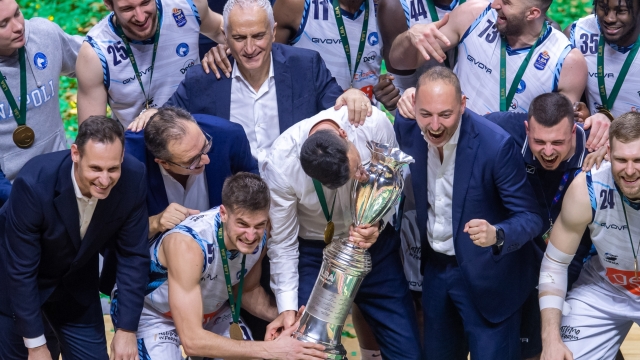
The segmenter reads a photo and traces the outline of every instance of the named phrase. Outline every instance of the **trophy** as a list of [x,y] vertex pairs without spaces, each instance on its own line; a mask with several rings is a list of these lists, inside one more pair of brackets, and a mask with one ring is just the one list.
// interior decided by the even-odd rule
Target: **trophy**
[[[305,309],[301,317],[299,326],[291,336],[301,341],[310,342],[324,345],[328,359],[339,360],[347,360],[346,351],[341,343],[341,337],[343,326],[360,285],[366,275],[371,269],[371,257],[367,250],[359,247],[343,238],[333,241],[323,250],[323,264]],[[370,141],[366,145],[371,153],[371,161],[364,166],[368,173],[368,180],[361,182],[354,179],[351,194],[351,212],[354,225],[371,224],[375,226],[396,203],[403,188],[404,182],[401,169],[403,165],[415,162],[413,158],[396,148]]]

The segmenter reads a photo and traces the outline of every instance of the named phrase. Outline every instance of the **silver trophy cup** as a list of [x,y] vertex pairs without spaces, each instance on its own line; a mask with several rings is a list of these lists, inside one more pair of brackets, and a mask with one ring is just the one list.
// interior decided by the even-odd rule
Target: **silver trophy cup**
[[[366,275],[371,269],[371,257],[367,250],[359,247],[343,238],[334,241],[323,250],[323,264],[297,329],[292,336],[301,341],[323,344],[329,359],[346,360],[346,351],[341,342],[343,326],[360,285]],[[352,186],[351,201],[352,220],[355,226],[366,224],[377,224],[390,209],[396,204],[404,184],[402,173],[402,166],[414,162],[413,158],[396,148],[370,141],[367,146],[371,153],[371,161],[365,165],[369,178],[364,182],[354,181]]]

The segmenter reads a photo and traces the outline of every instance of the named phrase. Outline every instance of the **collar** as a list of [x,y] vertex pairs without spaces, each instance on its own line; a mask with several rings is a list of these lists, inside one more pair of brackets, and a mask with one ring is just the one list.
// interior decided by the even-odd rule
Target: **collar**
[[[457,6],[458,6],[459,1],[457,0],[453,0],[450,4],[445,6],[434,3],[434,5],[435,7],[445,11],[451,11]],[[433,1],[431,0],[424,0],[427,1]]]
[[[609,45],[610,47],[616,51],[621,53],[624,54],[630,51],[635,46],[635,42],[630,45],[626,46],[619,46],[615,44],[611,43],[604,38],[605,39],[605,43]],[[595,15],[596,25],[597,25],[600,36],[602,36],[602,32],[598,19],[597,15]]]
[[621,191],[616,182],[615,185],[615,186],[618,193],[622,198],[624,203],[626,204],[633,209],[637,211],[640,210],[640,202],[638,202],[630,201]]
[[[589,154],[586,148],[586,134],[582,127],[579,124],[576,128],[576,147],[573,155],[569,159],[562,161],[555,171],[565,171],[577,169],[581,169],[584,158]],[[535,156],[531,151],[528,144],[528,135],[523,143],[522,153],[526,164],[531,165],[538,169],[546,171]]]
[[72,163],[71,172],[71,177],[74,189],[75,196],[79,199],[87,202],[91,200],[91,198],[89,198],[83,195],[80,190],[75,177],[75,162]]
[[[233,67],[231,77],[233,79],[238,78],[242,80],[247,83],[249,82],[244,78],[238,67],[238,61],[234,61],[233,63]],[[267,81],[271,78],[274,77],[274,72],[273,53],[273,49],[270,54],[270,64],[269,73],[268,77],[266,81]]]
[[[507,43],[506,49],[507,55],[510,56],[526,53],[530,50],[532,46],[528,46],[523,48],[516,49],[512,49],[510,45],[508,44]],[[547,30],[539,40],[539,44],[542,44],[551,34],[554,28],[550,25],[552,24],[547,23]],[[497,17],[497,13],[496,11],[496,15]]]
[[364,0],[359,8],[355,13],[351,13],[341,8],[340,7],[341,15],[344,17],[352,21],[356,19],[362,14],[364,13],[365,7],[365,1],[370,1],[368,0]]

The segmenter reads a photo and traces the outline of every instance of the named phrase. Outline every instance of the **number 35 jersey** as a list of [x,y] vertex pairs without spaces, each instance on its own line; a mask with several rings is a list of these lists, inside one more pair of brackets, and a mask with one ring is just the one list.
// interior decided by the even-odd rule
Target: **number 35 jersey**
[[[489,5],[463,35],[458,46],[458,55],[457,62],[454,72],[458,75],[463,93],[467,96],[467,107],[479,114],[483,114],[500,111],[500,69],[501,37],[496,27],[497,12]],[[548,26],[532,56],[522,78],[519,83],[513,99],[506,110],[516,112],[527,112],[531,101],[540,94],[557,91],[560,74],[564,60],[572,47],[565,35],[552,27]],[[507,44],[506,51],[506,90],[507,94],[520,66],[531,48],[512,49]]]
[[[222,223],[219,212],[219,206],[196,215],[192,215],[173,229],[167,232],[150,245],[151,264],[150,275],[137,335],[138,338],[168,330],[175,329],[169,304],[169,295],[168,270],[160,261],[158,252],[165,238],[172,233],[179,233],[185,235],[197,243],[202,250],[203,262],[203,267],[201,271],[200,285],[203,302],[203,324],[214,318],[225,307],[223,306],[228,300],[225,277],[217,239],[217,232]],[[228,251],[227,256],[232,285],[236,285],[240,281],[242,254],[237,251]],[[245,263],[245,273],[249,272],[259,259],[266,244],[266,231],[252,255],[247,253]]]
[[[587,99],[588,105],[591,115],[597,112],[596,107],[602,105],[598,86],[597,73],[597,55],[600,30],[595,15],[590,15],[572,23],[570,41],[584,56],[588,66]],[[640,111],[640,74],[636,70],[640,64],[640,56],[636,55],[635,59],[631,64],[630,70],[626,76],[611,110],[612,116],[617,117],[629,111]],[[633,46],[619,47],[605,42],[604,51],[604,78],[607,96],[610,95],[629,52]]]
[[[200,62],[198,47],[200,20],[197,9],[191,0],[155,0],[161,29],[153,73],[153,79],[151,79],[153,50],[153,37],[145,41],[129,41],[146,94],[149,98],[149,107],[160,107],[168,100],[184,77],[188,68]],[[91,45],[100,60],[103,71],[103,82],[108,94],[108,102],[114,117],[122,123],[125,127],[136,118],[145,105],[146,101],[128,56],[126,48],[121,38],[117,35],[114,25],[114,13],[112,12],[89,31],[85,40]]]
[[[587,174],[587,187],[592,209],[593,220],[588,226],[593,244],[597,251],[597,256],[593,256],[586,262],[578,282],[596,284],[614,293],[621,293],[635,300],[640,302],[640,278],[635,277],[633,253],[629,236],[629,229],[636,248],[640,239],[640,205],[622,199],[618,192],[611,170],[611,163],[605,161],[598,170],[594,168]],[[625,219],[625,210],[628,222]]]

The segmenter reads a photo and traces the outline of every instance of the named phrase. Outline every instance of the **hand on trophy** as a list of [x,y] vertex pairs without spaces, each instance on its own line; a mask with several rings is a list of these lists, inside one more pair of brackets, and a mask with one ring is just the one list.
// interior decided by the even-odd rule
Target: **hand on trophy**
[[322,345],[309,342],[305,342],[299,341],[292,337],[292,335],[299,325],[299,320],[292,326],[285,329],[282,332],[275,340],[264,343],[269,353],[268,359],[284,359],[288,360],[317,359],[326,359],[328,355],[323,352],[326,348]]
[[305,308],[304,304],[297,312],[293,310],[284,311],[273,321],[267,326],[264,340],[267,341],[274,340],[280,336],[283,331],[288,329],[294,325],[298,322]]
[[356,227],[352,225],[350,228],[349,241],[362,248],[367,249],[371,247],[376,241],[379,235],[379,229],[378,224],[370,225],[372,224],[364,224]]

